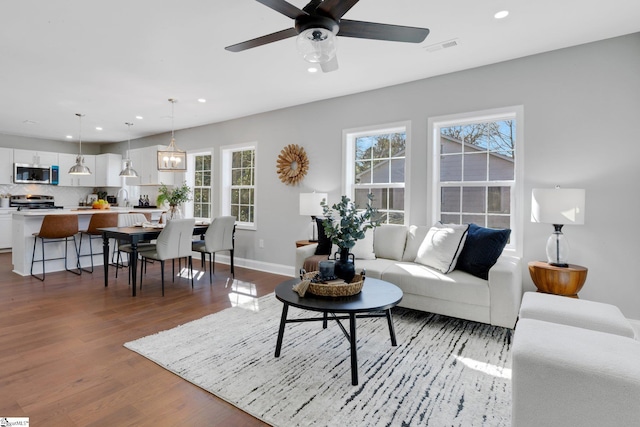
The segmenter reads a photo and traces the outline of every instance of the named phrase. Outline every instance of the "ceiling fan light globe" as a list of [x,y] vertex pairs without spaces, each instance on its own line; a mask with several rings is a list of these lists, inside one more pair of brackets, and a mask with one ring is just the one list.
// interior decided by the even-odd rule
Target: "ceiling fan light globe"
[[303,31],[297,36],[296,43],[299,51],[307,62],[314,63],[324,63],[330,61],[336,54],[336,39],[334,33],[324,28],[310,28]]

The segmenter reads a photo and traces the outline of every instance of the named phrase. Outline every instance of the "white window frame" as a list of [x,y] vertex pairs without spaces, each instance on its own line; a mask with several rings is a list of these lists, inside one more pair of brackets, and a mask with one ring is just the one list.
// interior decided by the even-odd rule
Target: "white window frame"
[[[429,207],[427,213],[427,224],[432,224],[440,219],[441,193],[440,180],[440,129],[453,126],[503,120],[516,120],[516,133],[514,150],[515,164],[514,177],[515,183],[500,181],[485,181],[493,183],[497,186],[502,186],[506,184],[511,187],[510,220],[511,235],[509,244],[505,248],[504,252],[521,257],[523,253],[523,226],[524,214],[523,210],[524,200],[524,174],[523,170],[524,162],[524,107],[520,105],[479,111],[428,118],[428,163],[427,168],[431,170],[430,180],[432,184],[427,187],[427,199]],[[463,183],[467,186],[472,186],[472,183]]]
[[258,214],[257,180],[258,166],[258,142],[249,142],[220,147],[221,172],[220,179],[221,186],[220,203],[221,215],[231,215],[231,182],[232,154],[239,151],[254,150],[254,177],[253,192],[254,196],[253,213],[253,222],[244,222],[236,221],[236,229],[257,230]]
[[355,145],[357,137],[366,136],[404,132],[406,136],[405,161],[405,178],[404,183],[392,183],[368,184],[367,186],[373,188],[377,187],[382,188],[404,188],[404,225],[411,224],[410,219],[410,183],[408,177],[410,177],[410,161],[407,160],[411,158],[411,121],[397,122],[343,130],[343,181],[342,194],[346,195],[354,201],[356,184],[355,181]]
[[[214,191],[215,157],[212,148],[211,150],[199,151],[189,151],[187,154],[187,165],[191,167],[187,168],[186,179],[187,184],[194,190],[192,193],[192,200],[186,204],[187,216],[192,216],[199,220],[211,220],[214,216]],[[207,218],[195,217],[195,163],[195,156],[204,156],[209,154],[211,157],[211,186],[209,187],[211,192],[210,202],[211,206],[210,210],[211,214],[211,218]]]

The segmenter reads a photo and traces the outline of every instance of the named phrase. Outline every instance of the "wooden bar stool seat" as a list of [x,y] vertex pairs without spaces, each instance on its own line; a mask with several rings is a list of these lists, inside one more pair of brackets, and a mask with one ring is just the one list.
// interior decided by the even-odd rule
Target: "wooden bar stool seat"
[[[61,215],[45,215],[39,232],[34,234],[34,242],[30,274],[39,280],[44,281],[45,277],[45,262],[54,260],[65,259],[65,270],[77,275],[81,274],[76,237],[78,233],[78,220],[77,215],[67,214]],[[45,258],[45,243],[55,243],[64,241],[65,253],[64,257],[50,258]],[[69,237],[73,240],[76,257],[76,269],[72,270],[68,268],[67,264],[68,256],[68,241]],[[33,274],[33,266],[35,262],[42,262],[42,277]],[[36,249],[38,238],[41,241],[42,253],[41,259],[35,260]]]

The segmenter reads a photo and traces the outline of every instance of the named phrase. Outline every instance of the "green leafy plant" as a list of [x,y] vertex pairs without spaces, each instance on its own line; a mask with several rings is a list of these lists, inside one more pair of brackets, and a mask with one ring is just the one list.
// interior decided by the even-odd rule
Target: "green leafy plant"
[[187,185],[186,181],[179,187],[172,187],[170,188],[163,184],[160,186],[158,195],[156,201],[158,206],[162,205],[165,201],[169,203],[170,206],[177,206],[182,204],[190,200],[191,192],[191,188]]
[[[340,202],[329,207],[324,199],[321,204],[325,218],[323,222],[325,233],[331,240],[333,244],[337,245],[341,250],[350,249],[354,246],[356,241],[365,237],[365,231],[379,225],[379,220],[374,219],[377,215],[377,210],[370,205],[373,200],[373,194],[369,193],[368,198],[369,200],[364,210],[360,210],[348,197],[343,195]],[[333,216],[337,214],[337,218]]]

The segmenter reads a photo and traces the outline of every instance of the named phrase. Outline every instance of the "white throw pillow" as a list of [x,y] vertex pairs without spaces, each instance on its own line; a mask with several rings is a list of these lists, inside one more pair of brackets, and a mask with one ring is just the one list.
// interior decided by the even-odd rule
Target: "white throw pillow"
[[365,238],[363,239],[357,240],[354,246],[351,250],[356,259],[371,260],[376,259],[374,251],[374,229],[370,229],[365,232]]
[[410,262],[414,262],[417,256],[418,249],[424,240],[430,228],[429,226],[419,226],[411,225],[408,230],[406,240],[406,244],[403,256],[402,261]]
[[430,228],[424,240],[420,246],[416,257],[415,262],[434,268],[446,274],[454,270],[458,258],[466,239],[468,228],[468,224],[461,225],[453,224],[443,224],[439,222]]
[[402,225],[394,225],[386,224],[380,226],[375,229],[374,240],[374,250],[376,258],[393,259],[391,260],[401,261],[406,241],[407,233],[407,228]]

